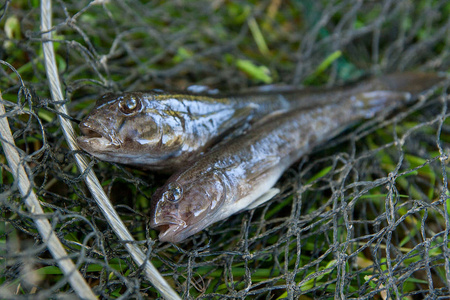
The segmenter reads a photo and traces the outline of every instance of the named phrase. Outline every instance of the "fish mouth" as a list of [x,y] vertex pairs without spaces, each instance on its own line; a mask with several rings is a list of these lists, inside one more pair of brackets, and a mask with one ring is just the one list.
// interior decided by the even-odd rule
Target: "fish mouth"
[[103,136],[104,135],[97,130],[93,129],[93,127],[91,124],[87,123],[81,123],[79,126],[80,130],[83,135],[84,136],[88,138],[102,138]]
[[82,149],[92,149],[96,148],[101,149],[105,147],[109,147],[113,146],[117,148],[121,146],[122,142],[111,132],[107,130],[103,124],[94,120],[84,121],[79,124],[79,127],[82,135],[77,140]]
[[159,240],[162,242],[166,242],[177,243],[182,242],[188,235],[184,233],[184,231],[185,227],[181,227],[176,225],[163,225],[159,227],[160,232],[159,236]]
[[183,240],[185,235],[182,233],[187,226],[187,225],[184,221],[172,216],[165,216],[163,221],[158,221],[152,220],[151,227],[159,231],[160,231],[159,238],[160,242],[168,242],[177,243]]

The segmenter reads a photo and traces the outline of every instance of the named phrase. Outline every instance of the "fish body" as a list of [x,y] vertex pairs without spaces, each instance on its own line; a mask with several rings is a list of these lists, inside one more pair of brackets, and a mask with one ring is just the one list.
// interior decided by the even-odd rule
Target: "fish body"
[[78,137],[77,142],[82,149],[102,160],[136,166],[147,169],[170,171],[176,170],[195,160],[220,140],[246,125],[251,124],[277,110],[307,109],[341,102],[370,91],[387,91],[400,93],[407,91],[413,93],[428,82],[436,82],[437,78],[434,74],[416,73],[403,73],[376,78],[348,86],[323,90],[315,89],[307,89],[283,88],[266,92],[246,92],[238,94],[222,95],[166,93],[161,91],[141,92],[130,92],[119,94],[106,94],[99,99],[94,108],[80,124],[82,136]]
[[152,199],[151,226],[161,231],[159,237],[160,241],[179,242],[213,224],[238,212],[255,207],[273,197],[278,192],[273,187],[285,170],[302,156],[316,146],[328,140],[356,121],[372,117],[377,113],[394,107],[410,98],[411,94],[385,91],[377,91],[358,94],[338,103],[333,103],[319,107],[306,109],[302,108],[284,112],[279,112],[268,117],[260,124],[256,124],[246,133],[225,143],[220,144],[194,162],[187,168],[172,175],[164,186],[157,190]]
[[91,112],[79,125],[83,135],[76,140],[82,149],[103,160],[154,169],[170,170],[184,164],[189,157],[208,148],[218,138],[245,120],[254,109],[249,105],[236,106],[232,101],[225,98],[216,98],[178,94],[168,94],[156,92],[132,92],[119,95],[107,94],[98,100],[95,107]]

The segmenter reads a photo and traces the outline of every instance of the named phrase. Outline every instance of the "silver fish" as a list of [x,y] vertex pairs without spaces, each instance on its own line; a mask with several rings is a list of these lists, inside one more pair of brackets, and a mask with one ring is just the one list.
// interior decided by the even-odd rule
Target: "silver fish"
[[99,159],[141,167],[147,169],[170,171],[176,170],[195,160],[220,140],[235,133],[237,129],[253,123],[276,110],[306,109],[340,102],[371,91],[388,91],[400,93],[406,91],[414,93],[420,90],[416,88],[436,81],[436,75],[421,73],[405,73],[380,77],[348,86],[329,89],[304,89],[282,88],[267,92],[250,92],[225,96],[205,94],[205,95],[167,93],[159,91],[145,92],[131,92],[120,94],[106,94],[98,100],[95,107],[79,125],[82,135],[76,140],[81,148]]
[[[285,170],[311,149],[335,136],[345,128],[355,122],[372,117],[381,111],[389,111],[412,98],[410,92],[401,93],[388,91],[373,91],[358,94],[338,103],[334,103],[315,108],[294,110],[283,113],[278,112],[256,124],[246,133],[225,143],[220,144],[183,170],[176,173],[169,178],[166,184],[154,193],[151,204],[151,227],[160,230],[159,241],[180,242],[216,222],[224,219],[235,213],[254,208],[272,198],[280,191],[273,187]],[[419,86],[411,86],[411,90],[415,90]]]

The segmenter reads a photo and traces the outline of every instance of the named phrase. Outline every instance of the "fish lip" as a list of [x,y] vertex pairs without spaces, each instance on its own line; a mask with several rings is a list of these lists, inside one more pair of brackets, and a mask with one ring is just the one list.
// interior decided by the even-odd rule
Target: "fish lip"
[[103,124],[95,120],[91,120],[87,121],[82,121],[79,126],[82,136],[78,139],[84,143],[88,143],[95,140],[100,141],[100,140],[107,141],[113,146],[120,147],[123,142],[113,134],[107,130]]
[[187,229],[187,224],[182,220],[174,216],[164,216],[164,220],[158,221],[154,219],[152,220],[150,225],[151,227],[160,231],[159,240],[163,242],[178,242],[181,240],[177,237],[186,227]]
[[183,241],[188,235],[185,234],[185,230],[187,226],[173,225],[164,225],[159,227],[160,230],[159,239],[162,242],[167,242],[178,243]]
[[181,219],[177,218],[176,216],[170,215],[166,215],[163,220],[156,220],[156,218],[153,218],[151,222],[151,227],[154,228],[158,228],[162,226],[166,226],[175,225],[176,227],[180,227],[184,228],[187,226],[185,222]]
[[[87,138],[99,138],[104,136],[104,134],[98,130],[94,129],[94,124],[87,122],[83,122],[78,125],[83,136]],[[99,126],[101,125],[98,122],[94,122]]]

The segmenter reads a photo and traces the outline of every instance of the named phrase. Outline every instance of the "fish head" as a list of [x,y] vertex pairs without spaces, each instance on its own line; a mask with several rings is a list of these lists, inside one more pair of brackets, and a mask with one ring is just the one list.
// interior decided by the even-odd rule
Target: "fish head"
[[162,106],[159,102],[155,100],[152,93],[145,93],[144,97],[142,93],[126,93],[122,94],[105,94],[97,101],[96,105],[86,118],[82,120],[79,126],[82,134],[77,140],[80,147],[87,152],[103,160],[135,165],[140,165],[143,161],[147,164],[158,163],[174,155],[182,148],[184,141],[184,122],[181,115]]
[[[165,185],[157,190],[152,198],[152,204],[151,227],[160,230],[159,240],[177,243],[202,230],[219,219],[213,217],[232,194],[230,187],[226,182],[226,178],[215,173],[212,174],[206,174],[193,180],[185,180],[175,175],[171,177]],[[183,174],[187,177],[192,177],[192,174]],[[176,180],[172,180],[175,176]]]

